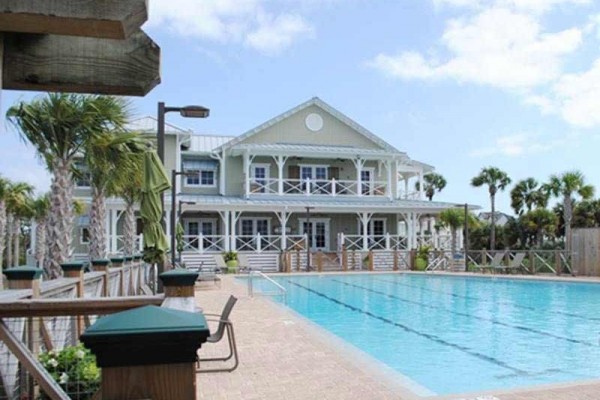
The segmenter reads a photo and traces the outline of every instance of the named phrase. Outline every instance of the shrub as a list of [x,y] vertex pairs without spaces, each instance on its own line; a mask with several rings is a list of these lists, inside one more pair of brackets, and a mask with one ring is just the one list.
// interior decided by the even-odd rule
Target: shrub
[[223,252],[223,258],[225,262],[232,261],[237,261],[238,259],[238,257],[237,252],[233,251]]
[[[81,344],[74,346],[66,347],[62,350],[44,352],[39,355],[39,360],[52,377],[73,400],[86,400],[91,399],[100,387],[100,370],[97,366],[95,356]],[[48,399],[49,397],[42,395],[41,399]]]

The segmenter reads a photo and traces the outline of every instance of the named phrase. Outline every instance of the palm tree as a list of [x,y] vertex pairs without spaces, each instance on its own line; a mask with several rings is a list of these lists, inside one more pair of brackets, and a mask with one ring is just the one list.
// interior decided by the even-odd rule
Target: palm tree
[[1,278],[2,280],[1,272],[3,264],[3,257],[6,244],[5,238],[6,238],[7,221],[6,206],[6,198],[9,192],[10,182],[4,178],[0,177],[0,283],[1,285]]
[[571,232],[573,211],[574,195],[578,195],[584,200],[592,198],[594,194],[594,186],[585,183],[585,176],[579,171],[571,171],[556,175],[550,176],[549,182],[543,186],[549,193],[556,197],[562,197],[563,216],[565,232],[565,249],[570,252],[571,246]]
[[[15,266],[19,264],[20,258],[21,219],[27,217],[30,212],[30,197],[33,191],[33,186],[23,182],[19,182],[10,185],[6,200],[6,208],[8,215],[7,230],[8,244],[7,248],[8,252],[8,266]],[[10,253],[14,250],[14,253]]]
[[511,199],[511,206],[517,215],[522,215],[525,211],[529,212],[534,208],[545,208],[548,202],[549,194],[535,179],[530,177],[519,181],[513,188],[510,193]]
[[553,211],[543,208],[538,208],[528,212],[521,217],[521,220],[527,229],[535,233],[537,245],[541,248],[545,234],[554,236],[558,226],[558,218]]
[[[424,176],[424,191],[427,198],[431,201],[436,192],[438,193],[442,191],[446,186],[447,182],[445,178],[440,174],[435,173],[431,173]],[[415,184],[415,190],[420,191],[420,182],[417,181]]]
[[[38,267],[43,268],[47,265],[44,263],[47,253],[47,243],[46,239],[47,225],[47,220],[50,209],[50,194],[45,194],[34,199],[31,206],[33,217],[36,223],[35,259]],[[50,271],[45,271],[47,275]]]
[[87,143],[85,157],[86,165],[90,173],[92,190],[92,201],[90,209],[90,257],[94,259],[106,257],[106,246],[105,223],[106,209],[105,202],[107,195],[117,194],[121,186],[127,186],[133,184],[124,176],[135,162],[135,151],[142,149],[140,137],[134,133],[124,133],[104,132],[96,136]]
[[481,170],[479,174],[472,179],[471,185],[475,187],[480,187],[487,184],[490,197],[491,205],[491,219],[490,242],[491,250],[495,250],[495,196],[498,191],[503,191],[511,182],[511,180],[507,174],[507,173],[495,167],[486,167]]
[[[452,254],[456,254],[456,247],[457,233],[458,229],[465,226],[465,214],[463,210],[456,208],[448,208],[440,213],[439,218],[439,224],[443,227],[450,229],[451,233],[451,248]],[[477,224],[477,219],[473,215],[469,213],[467,217],[468,221],[467,221],[469,228],[474,228]]]
[[102,132],[121,128],[127,120],[126,102],[120,98],[109,96],[52,93],[43,97],[39,97],[28,103],[21,102],[8,109],[7,118],[15,127],[23,139],[35,147],[39,155],[45,162],[52,175],[51,194],[51,209],[48,221],[49,264],[50,277],[54,278],[61,274],[60,264],[67,260],[70,255],[74,219],[72,206],[73,190],[72,172],[73,162],[87,142],[94,136]]

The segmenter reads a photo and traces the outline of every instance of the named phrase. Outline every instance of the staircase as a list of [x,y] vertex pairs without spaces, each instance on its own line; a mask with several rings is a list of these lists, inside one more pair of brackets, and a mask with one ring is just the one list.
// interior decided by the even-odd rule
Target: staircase
[[266,251],[261,253],[253,252],[246,252],[244,253],[247,260],[248,260],[249,266],[253,271],[260,271],[266,273],[279,272],[279,252],[270,252]]

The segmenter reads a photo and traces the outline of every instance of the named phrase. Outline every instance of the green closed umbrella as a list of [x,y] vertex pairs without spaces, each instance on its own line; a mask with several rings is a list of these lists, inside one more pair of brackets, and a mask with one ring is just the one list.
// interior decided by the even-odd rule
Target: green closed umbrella
[[183,250],[184,246],[183,237],[185,232],[183,227],[180,221],[177,222],[176,231],[177,251],[180,254]]
[[162,263],[169,248],[168,242],[161,224],[161,219],[163,212],[161,205],[161,193],[170,188],[171,185],[158,156],[154,150],[145,152],[144,161],[144,177],[142,185],[142,195],[140,207],[140,212],[143,222],[144,256],[144,260],[149,263]]

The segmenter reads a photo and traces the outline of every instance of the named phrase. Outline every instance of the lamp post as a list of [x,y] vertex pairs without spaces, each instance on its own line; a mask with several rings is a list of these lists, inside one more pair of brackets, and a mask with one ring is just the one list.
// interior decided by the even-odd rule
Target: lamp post
[[[179,112],[182,117],[189,118],[205,118],[209,117],[210,109],[200,106],[190,105],[192,106],[177,107],[165,106],[164,102],[158,102],[157,129],[157,149],[158,155],[164,167],[165,165],[165,114],[169,112]],[[161,227],[165,228],[164,196],[164,192],[160,195],[162,212],[161,219]],[[164,263],[158,263],[158,274],[164,272]],[[159,291],[162,291],[162,282],[159,281]],[[172,192],[175,192],[174,181],[172,181]],[[173,237],[174,232],[171,232]]]
[[[175,266],[176,256],[176,223],[178,219],[180,212],[176,215],[177,205],[175,183],[178,175],[182,175],[186,176],[194,174],[183,171],[177,171],[173,169],[171,175],[172,188],[171,193],[171,219],[170,223],[171,237],[171,262],[173,267]],[[179,211],[182,203],[180,200],[179,205]]]

